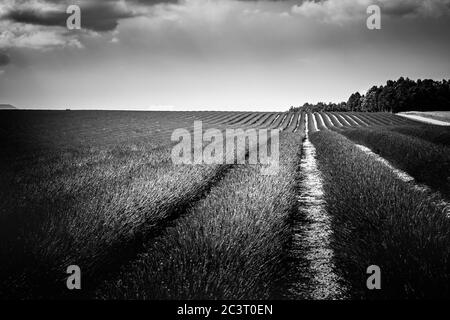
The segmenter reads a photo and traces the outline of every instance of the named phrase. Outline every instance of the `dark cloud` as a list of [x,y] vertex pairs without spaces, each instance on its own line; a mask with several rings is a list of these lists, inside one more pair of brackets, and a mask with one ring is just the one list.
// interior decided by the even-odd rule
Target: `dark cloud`
[[[117,26],[120,19],[129,18],[137,16],[138,14],[122,6],[118,6],[119,0],[93,0],[88,3],[83,3],[80,5],[81,11],[81,19],[83,28],[101,32],[114,30]],[[46,26],[66,26],[66,22],[68,15],[65,11],[63,6],[61,10],[49,9],[32,9],[25,7],[17,6],[13,8],[1,18],[21,23]],[[181,0],[129,0],[125,2],[132,8],[136,4],[147,6],[151,6],[166,3],[177,3]],[[63,0],[47,0],[48,3],[63,5],[68,5],[70,2]],[[239,0],[242,1],[259,1],[257,0]],[[283,0],[271,0],[274,1],[285,1]]]
[[[179,0],[125,0],[126,3],[131,4],[135,3],[147,5],[153,5],[165,3],[176,3],[181,1]],[[109,3],[118,2],[118,0],[92,0],[89,2],[94,3]],[[69,4],[70,1],[64,0],[48,0],[46,1],[58,4]],[[249,1],[259,1],[257,0],[246,0]]]
[[39,11],[27,9],[14,9],[6,14],[4,18],[17,22],[29,24],[41,25],[48,26],[64,26],[66,22],[67,16],[66,12],[58,11]]
[[[120,19],[129,18],[137,15],[134,13],[117,5],[117,1],[98,1],[80,6],[81,10],[81,20],[82,28],[98,31],[110,31],[116,28]],[[14,8],[2,18],[13,21],[28,24],[48,26],[66,26],[66,21],[69,15],[63,10],[39,10],[19,8]]]
[[9,56],[4,53],[0,52],[0,66],[5,66],[9,64],[10,63],[10,59]]
[[380,4],[381,9],[384,14],[395,17],[412,16],[432,16],[434,17],[444,15],[448,15],[450,8],[450,0],[434,0],[429,2],[418,0],[389,1],[385,0],[379,0],[377,4]]
[[417,14],[420,10],[422,3],[415,1],[398,1],[400,2],[386,3],[381,3],[381,8],[383,13],[393,16],[400,16],[400,17],[413,14]]
[[[178,0],[134,0],[138,3],[148,5],[154,5],[164,3],[176,3],[180,1]],[[128,1],[131,2],[133,1]]]
[[111,3],[97,3],[89,6],[85,8],[81,7],[82,12],[82,16],[81,20],[83,28],[91,29],[97,31],[108,31],[113,30],[117,27],[119,19],[130,18],[137,15],[132,12],[122,8],[120,8]]

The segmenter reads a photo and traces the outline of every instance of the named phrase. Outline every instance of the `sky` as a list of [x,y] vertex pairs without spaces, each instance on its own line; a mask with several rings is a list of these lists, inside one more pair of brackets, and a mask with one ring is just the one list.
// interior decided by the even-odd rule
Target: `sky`
[[[306,103],[346,101],[352,92],[363,93],[372,86],[385,84],[387,80],[402,77],[441,80],[450,78],[450,0],[276,0],[69,0],[0,0],[0,103],[12,104],[20,108],[59,109],[207,110],[233,110],[280,111]],[[68,30],[66,8],[71,4],[78,4],[81,10],[81,30]],[[377,4],[381,10],[381,30],[368,30],[366,23],[369,15],[366,8]]]

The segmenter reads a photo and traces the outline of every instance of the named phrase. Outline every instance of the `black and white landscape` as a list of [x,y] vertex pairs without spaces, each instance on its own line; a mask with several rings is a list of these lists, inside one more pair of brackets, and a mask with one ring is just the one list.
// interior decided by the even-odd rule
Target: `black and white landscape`
[[[0,300],[34,299],[151,300],[282,300],[450,299],[450,128],[450,0],[320,0],[76,0],[2,0],[0,10]],[[250,308],[241,315],[272,313],[270,304],[254,310]],[[185,304],[180,313],[196,312]]]

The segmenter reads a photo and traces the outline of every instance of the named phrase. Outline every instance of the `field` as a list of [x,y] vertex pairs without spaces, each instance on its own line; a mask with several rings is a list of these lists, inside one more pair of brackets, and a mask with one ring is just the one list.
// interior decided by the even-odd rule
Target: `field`
[[450,122],[450,112],[446,111],[436,111],[434,112],[406,112],[406,114],[416,115],[424,117],[442,121]]
[[[0,115],[0,267],[0,299],[349,299],[450,298],[450,128],[421,123],[389,113],[223,112],[42,111],[3,110]],[[279,169],[276,174],[264,175],[265,163],[249,163],[252,146],[246,144],[245,163],[186,164],[174,165],[171,156],[175,142],[170,140],[174,130],[183,128],[194,134],[194,121],[202,121],[202,129],[279,129]],[[67,290],[68,265],[78,265],[82,271],[82,290]],[[366,269],[372,265],[379,266],[382,278],[380,290],[368,290]],[[269,137],[263,147],[273,142]]]

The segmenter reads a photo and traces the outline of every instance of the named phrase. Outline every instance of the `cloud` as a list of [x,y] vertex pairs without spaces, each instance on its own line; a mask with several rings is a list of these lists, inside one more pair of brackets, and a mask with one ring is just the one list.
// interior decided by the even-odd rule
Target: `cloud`
[[98,38],[98,32],[107,32],[116,30],[120,20],[141,15],[142,11],[138,6],[130,5],[125,1],[113,0],[101,0],[93,1],[83,0],[77,1],[81,9],[81,17],[82,31],[76,31],[70,32],[66,27],[66,21],[69,16],[66,12],[67,7],[73,1],[57,1],[31,0],[27,1],[17,0],[4,0],[5,2],[0,8],[0,48],[21,48],[42,49],[46,50],[57,47],[74,47],[79,48],[83,47],[82,40],[87,37]]
[[450,15],[450,0],[398,0],[394,1],[386,0],[332,0],[314,1],[308,0],[299,5],[293,5],[291,9],[292,13],[303,17],[315,19],[328,23],[336,23],[340,24],[360,19],[366,16],[366,11],[367,7],[373,4],[380,6],[382,15],[386,15],[390,17],[437,17]]
[[5,18],[16,22],[28,24],[42,25],[47,26],[64,26],[67,16],[65,12],[57,10],[52,10],[40,11],[28,9],[22,9],[18,8],[20,9],[12,10],[5,15]]
[[[122,38],[117,33],[111,38],[111,34],[119,30],[119,24],[129,20],[139,20],[143,18],[150,22],[145,25],[146,31],[140,34],[141,38],[146,38],[145,33],[151,33],[156,28],[163,38],[174,29],[181,29],[180,32],[186,34],[193,32],[194,34],[209,33],[215,30],[227,32],[236,28],[232,24],[237,22],[247,28],[251,28],[253,32],[259,33],[252,25],[259,26],[266,21],[273,20],[272,12],[280,16],[288,17],[287,12],[292,5],[294,0],[285,1],[259,0],[239,1],[233,0],[81,0],[77,2],[81,9],[81,24],[84,34],[78,31],[70,32],[65,28],[67,19],[66,8],[73,1],[41,0],[3,0],[7,2],[0,10],[0,31],[0,47],[26,47],[36,49],[48,49],[52,47],[81,47],[89,41],[89,35],[98,40],[116,43]],[[181,40],[182,44],[186,44],[186,40]],[[164,25],[163,30],[158,27]]]
[[164,3],[177,3],[180,1],[178,0],[136,0],[137,3],[139,3],[147,5],[154,5]]
[[379,2],[383,12],[391,16],[397,16],[401,17],[406,16],[437,17],[446,16],[450,14],[450,0],[399,0],[393,2],[384,0]]
[[[139,15],[139,12],[133,10],[123,1],[81,1],[80,5],[81,11],[81,16],[82,28],[101,32],[114,30],[117,26],[120,19],[128,18]],[[2,18],[15,22],[27,24],[47,26],[59,26],[64,27],[69,16],[66,12],[67,5],[57,4],[46,6],[31,6],[16,4],[15,6],[11,6],[9,11]]]
[[[107,31],[68,31],[65,27],[4,20],[0,21],[0,45],[12,47],[6,51],[13,62],[6,69],[5,76],[0,77],[0,94],[6,99],[17,105],[55,107],[69,104],[85,108],[97,107],[143,107],[149,105],[178,105],[188,108],[201,107],[236,108],[240,106],[265,107],[270,110],[308,101],[339,101],[347,98],[354,90],[403,76],[414,78],[447,78],[450,71],[448,61],[450,46],[446,32],[450,27],[450,19],[422,18],[436,11],[436,4],[420,5],[413,1],[383,2],[383,30],[371,32],[366,27],[365,18],[368,1],[356,0],[323,1],[317,2],[294,0],[282,1],[182,0],[178,2],[154,3],[134,0],[126,2],[123,8],[112,12],[131,12],[132,18],[117,18],[117,28]],[[59,8],[60,2],[36,1],[33,5],[20,7],[24,10],[39,12],[52,12]],[[341,24],[340,28],[323,20]],[[439,1],[443,6],[442,12],[446,12],[445,2]],[[299,13],[291,11],[295,3]]]
[[[200,56],[201,52],[220,51],[230,54],[242,47],[247,52],[255,52],[259,55],[280,51],[284,53],[295,52],[298,39],[310,44],[325,43],[330,46],[340,46],[335,30],[327,30],[327,23],[348,24],[356,21],[365,27],[366,9],[371,4],[380,4],[383,14],[394,18],[408,16],[435,16],[445,14],[450,10],[450,0],[399,0],[395,1],[379,0],[225,0],[77,0],[81,8],[81,20],[83,31],[68,31],[65,27],[67,16],[64,9],[74,1],[40,0],[0,0],[6,2],[6,6],[0,7],[0,48],[14,47],[40,49],[48,49],[54,47],[104,47],[110,49],[109,45],[114,42],[115,48],[123,46],[145,47],[150,54],[159,53],[164,56],[169,53],[188,52]],[[314,38],[307,28],[315,28]],[[358,31],[348,31],[350,35]]]
[[328,0],[320,2],[310,1],[306,1],[299,5],[294,5],[292,8],[292,13],[301,16],[325,22],[341,22],[355,19],[360,17],[365,13],[365,9],[370,4],[370,0]]
[[66,28],[60,27],[49,29],[42,26],[29,25],[21,23],[13,23],[6,21],[0,21],[0,30],[4,30],[0,34],[0,48],[23,48],[47,50],[56,47],[72,47],[81,48],[82,45],[75,35],[68,35]]

